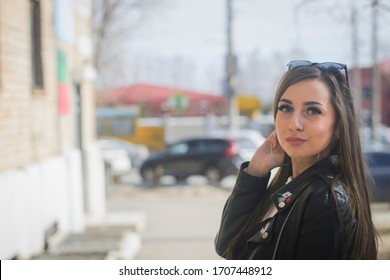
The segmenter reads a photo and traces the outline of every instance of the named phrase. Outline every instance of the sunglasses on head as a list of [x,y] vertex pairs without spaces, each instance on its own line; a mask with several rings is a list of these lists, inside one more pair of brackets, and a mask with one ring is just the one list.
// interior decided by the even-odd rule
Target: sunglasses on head
[[348,77],[347,65],[345,64],[338,63],[332,62],[321,62],[323,63],[312,62],[305,60],[296,60],[289,62],[287,65],[288,69],[294,69],[302,67],[309,67],[314,66],[312,67],[317,67],[323,70],[337,70],[341,71],[344,70],[346,81],[349,82]]

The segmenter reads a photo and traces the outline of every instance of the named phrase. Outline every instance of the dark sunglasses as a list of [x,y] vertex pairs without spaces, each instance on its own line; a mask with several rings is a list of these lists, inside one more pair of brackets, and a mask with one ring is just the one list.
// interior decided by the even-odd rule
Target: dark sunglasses
[[331,62],[324,62],[320,63],[307,61],[308,60],[296,60],[292,61],[287,64],[289,70],[290,69],[294,69],[302,67],[309,67],[314,66],[312,67],[317,67],[324,70],[337,70],[341,71],[344,70],[346,80],[349,84],[348,75],[347,66],[348,65],[339,63]]

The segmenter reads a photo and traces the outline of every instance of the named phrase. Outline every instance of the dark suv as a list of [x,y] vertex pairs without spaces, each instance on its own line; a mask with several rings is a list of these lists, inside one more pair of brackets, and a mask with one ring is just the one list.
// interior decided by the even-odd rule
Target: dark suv
[[372,178],[374,181],[374,187],[372,195],[372,202],[390,202],[390,150],[365,150],[365,156]]
[[230,175],[236,175],[242,162],[249,160],[251,156],[257,148],[256,144],[248,139],[238,137],[234,138],[212,137],[199,137],[180,141],[168,146],[165,150],[151,155],[144,161],[140,168],[140,173],[144,182],[157,183],[162,175],[170,175],[181,181],[192,175],[202,175],[206,177],[210,183],[219,183],[223,177]]

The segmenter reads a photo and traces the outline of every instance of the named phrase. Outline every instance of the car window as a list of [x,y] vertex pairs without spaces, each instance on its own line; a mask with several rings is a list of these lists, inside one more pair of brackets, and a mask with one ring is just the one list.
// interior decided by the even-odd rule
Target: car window
[[227,146],[228,146],[226,141],[219,139],[209,139],[206,141],[207,149],[207,150],[213,152],[217,152],[225,150]]
[[168,148],[168,152],[171,154],[184,154],[188,152],[189,151],[189,147],[188,143],[177,143],[179,144],[174,144]]
[[225,141],[221,139],[197,139],[199,140],[190,141],[189,144],[189,152],[192,153],[199,153],[218,152],[223,151],[226,147],[227,146],[226,141]]
[[196,140],[198,141],[193,141],[189,143],[189,152],[193,152],[197,153],[200,152],[204,152],[207,148],[207,146],[205,142],[201,140]]
[[378,153],[374,152],[372,153],[366,153],[366,157],[367,163],[368,165],[373,167],[376,166],[390,166],[390,154],[386,153]]

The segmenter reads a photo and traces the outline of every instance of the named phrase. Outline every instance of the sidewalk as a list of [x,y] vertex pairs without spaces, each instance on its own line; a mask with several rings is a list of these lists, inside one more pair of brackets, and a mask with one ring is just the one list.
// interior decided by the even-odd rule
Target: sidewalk
[[113,260],[126,259],[134,259],[141,246],[140,232],[142,232],[146,224],[146,219],[144,213],[134,212],[111,212],[101,219],[87,218],[87,224],[85,232],[77,234],[70,234],[65,236],[59,235],[54,235],[49,242],[49,250],[37,256],[35,256],[31,259],[52,260],[98,260],[109,259]]

